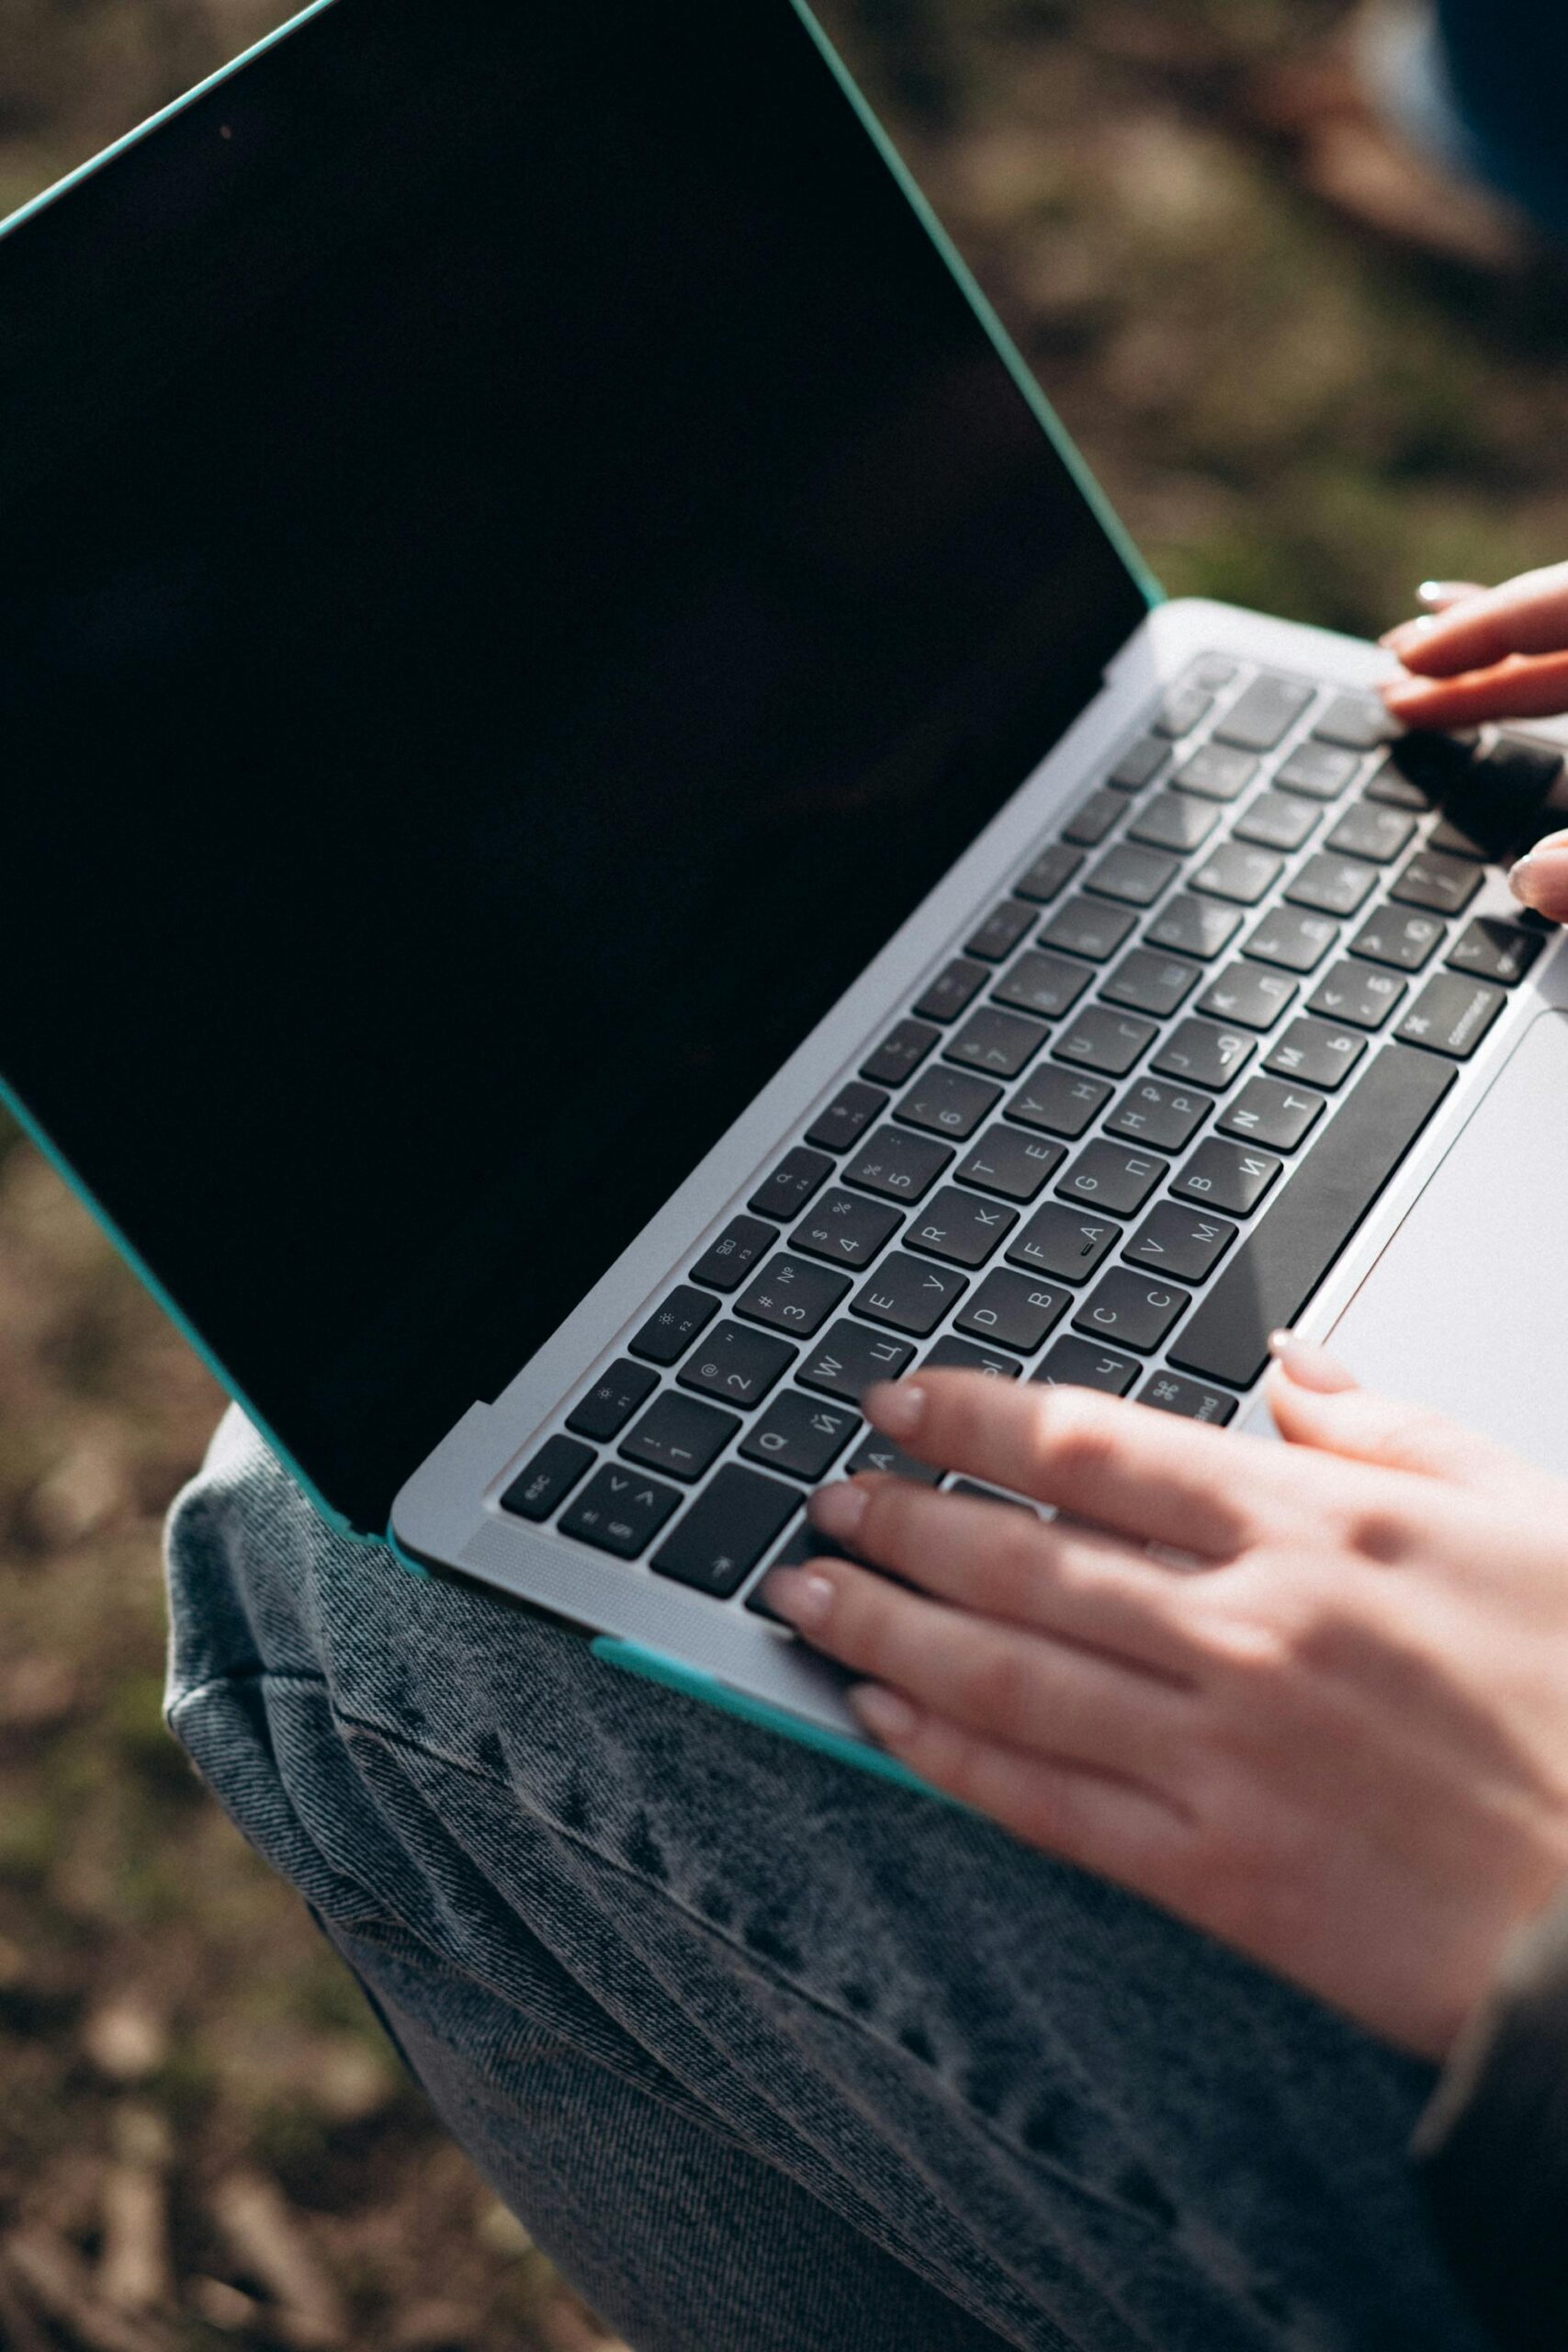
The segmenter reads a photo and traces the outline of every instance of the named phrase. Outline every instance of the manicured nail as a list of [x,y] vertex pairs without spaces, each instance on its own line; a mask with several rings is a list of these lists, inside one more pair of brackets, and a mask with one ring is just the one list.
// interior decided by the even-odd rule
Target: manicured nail
[[850,1706],[865,1727],[877,1738],[893,1745],[908,1739],[918,1723],[918,1712],[905,1698],[881,1686],[862,1684],[847,1694]]
[[919,1428],[928,1403],[927,1392],[915,1382],[879,1383],[867,1392],[863,1401],[868,1418],[880,1431],[902,1442],[913,1437]]
[[1403,717],[1408,710],[1417,709],[1427,701],[1436,689],[1427,681],[1400,678],[1382,683],[1377,689],[1388,709],[1396,717]]
[[1421,582],[1417,591],[1418,602],[1430,608],[1438,609],[1483,593],[1478,583],[1460,581],[1428,580]]
[[1352,1373],[1323,1347],[1299,1339],[1288,1329],[1277,1329],[1269,1336],[1269,1354],[1294,1385],[1320,1393],[1336,1393],[1353,1388],[1358,1385]]
[[1379,640],[1380,646],[1399,655],[1421,642],[1438,625],[1437,616],[1426,615],[1403,624],[1385,633]]
[[1556,834],[1541,842],[1509,869],[1506,881],[1514,895],[1524,903],[1561,919],[1560,910],[1568,902],[1568,834]]
[[818,1489],[810,1498],[808,1516],[817,1527],[834,1538],[846,1541],[852,1537],[863,1518],[869,1499],[868,1490],[857,1481],[849,1478]]
[[835,1600],[835,1589],[829,1578],[818,1573],[782,1568],[774,1571],[766,1583],[766,1600],[778,1614],[804,1631],[817,1631],[826,1624]]

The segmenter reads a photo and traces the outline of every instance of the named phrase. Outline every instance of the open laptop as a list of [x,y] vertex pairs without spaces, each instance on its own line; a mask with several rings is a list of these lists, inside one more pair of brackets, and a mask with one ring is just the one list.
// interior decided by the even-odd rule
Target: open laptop
[[1565,1278],[1541,1258],[1568,1195],[1568,973],[1557,937],[1508,899],[1495,855],[1532,827],[1563,765],[1552,731],[1391,746],[1371,646],[1210,604],[1165,605],[808,15],[787,0],[689,0],[681,7],[328,0],[14,221],[0,244],[0,732],[6,771],[0,1063],[10,1099],[334,1524],[558,1613],[625,1664],[863,1757],[834,1674],[767,1618],[759,1589],[773,1561],[801,1555],[811,1485],[894,1457],[856,1410],[865,1384],[930,1363],[1107,1389],[1209,1422],[1253,1422],[1270,1327],[1333,1328],[1366,1375],[1438,1398],[1564,1468]]

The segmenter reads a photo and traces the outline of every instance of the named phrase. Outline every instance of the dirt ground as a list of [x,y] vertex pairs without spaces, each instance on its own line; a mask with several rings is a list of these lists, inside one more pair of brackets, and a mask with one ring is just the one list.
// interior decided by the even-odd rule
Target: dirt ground
[[[0,2344],[9,2352],[185,2352],[183,2347],[375,2347],[375,2352],[577,2352],[609,2341],[436,2131],[295,1901],[254,1862],[197,1787],[161,1728],[160,1517],[218,1418],[219,1393],[29,1147],[7,1136],[0,1161]],[[1404,614],[1421,576],[1491,576],[1568,552],[1568,272],[1547,259],[1508,272],[1407,247],[1353,125],[1303,152],[1290,127],[1347,11],[1325,0],[838,0],[825,13],[1165,582],[1361,630]],[[287,12],[271,0],[0,0],[0,212],[31,194]],[[1342,209],[1350,193],[1385,224],[1371,232]]]

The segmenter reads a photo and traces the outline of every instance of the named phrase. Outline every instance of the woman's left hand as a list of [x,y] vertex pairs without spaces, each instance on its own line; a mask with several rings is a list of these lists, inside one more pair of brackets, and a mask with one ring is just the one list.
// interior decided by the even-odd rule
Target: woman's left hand
[[[869,1731],[914,1771],[1037,1845],[1135,1890],[1326,1999],[1392,2041],[1440,2059],[1486,1992],[1506,1943],[1568,1881],[1568,1487],[1454,1425],[1361,1392],[1320,1353],[1292,1346],[1271,1374],[1270,1401],[1287,1444],[1223,1432],[1085,1391],[938,1373],[871,1393],[870,1417],[911,1454],[1057,1506],[1055,1521],[890,1477],[838,1482],[813,1499],[817,1524],[915,1589],[838,1558],[773,1574],[769,1600],[809,1641],[863,1677],[852,1702]],[[1151,1543],[1194,1556],[1187,1570],[1150,1555]]]

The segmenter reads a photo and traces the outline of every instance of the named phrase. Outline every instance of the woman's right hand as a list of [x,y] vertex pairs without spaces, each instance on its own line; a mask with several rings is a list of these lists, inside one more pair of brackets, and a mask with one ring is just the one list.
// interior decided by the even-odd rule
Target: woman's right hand
[[[1492,590],[1465,583],[1431,583],[1421,592],[1429,611],[1389,632],[1381,642],[1403,663],[1405,674],[1385,684],[1382,693],[1393,715],[1410,728],[1445,729],[1568,713],[1568,562],[1525,573]],[[1568,831],[1548,835],[1509,875],[1510,885],[1523,902],[1557,922],[1568,921]]]

